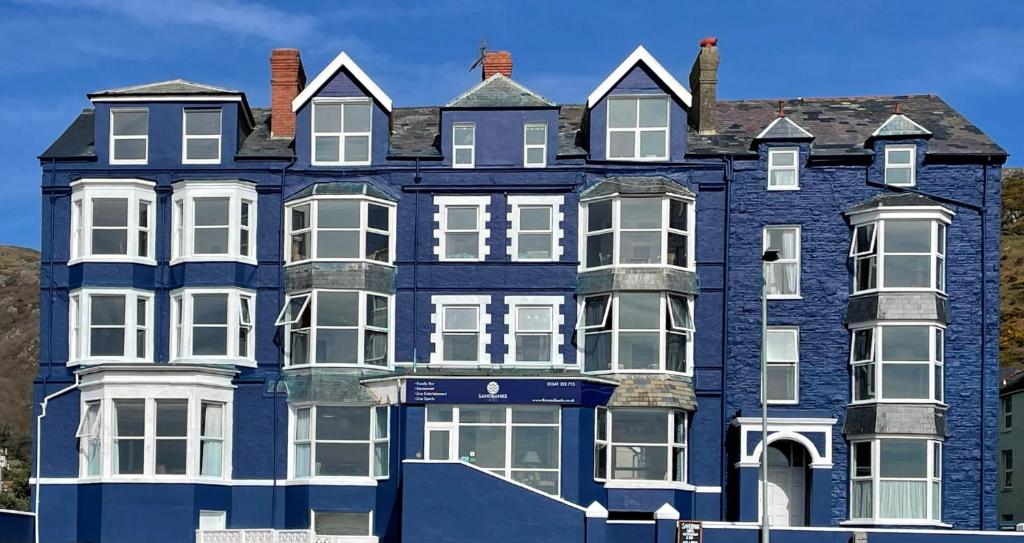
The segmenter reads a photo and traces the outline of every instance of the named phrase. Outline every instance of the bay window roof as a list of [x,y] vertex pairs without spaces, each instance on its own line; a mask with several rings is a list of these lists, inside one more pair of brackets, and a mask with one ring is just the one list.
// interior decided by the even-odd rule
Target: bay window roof
[[690,198],[694,198],[694,193],[684,186],[665,176],[612,176],[598,182],[582,192],[580,200],[584,201],[614,195],[642,195],[646,194],[657,195],[675,195]]
[[372,183],[364,181],[348,181],[344,182],[329,182],[315,183],[308,186],[287,198],[285,202],[288,202],[312,196],[327,195],[363,195],[388,201],[397,202],[397,198],[378,186]]

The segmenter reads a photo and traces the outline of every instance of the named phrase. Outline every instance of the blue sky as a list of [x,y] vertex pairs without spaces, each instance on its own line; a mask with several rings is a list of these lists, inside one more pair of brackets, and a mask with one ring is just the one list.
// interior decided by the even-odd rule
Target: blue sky
[[552,0],[491,2],[465,0],[247,3],[237,0],[0,0],[0,217],[0,243],[39,248],[40,170],[36,158],[87,104],[87,91],[179,77],[244,90],[253,105],[267,105],[269,92],[268,56],[273,47],[299,47],[310,79],[340,51],[345,49],[400,107],[442,103],[478,81],[480,75],[466,70],[476,57],[479,40],[513,53],[515,79],[558,102],[580,102],[637,44],[644,44],[678,79],[685,81],[702,36],[718,36],[721,55],[719,98],[760,98],[919,93],[938,93],[1010,152],[1010,164],[1024,164],[1024,1],[961,2],[950,0],[910,1],[710,1],[576,2]]

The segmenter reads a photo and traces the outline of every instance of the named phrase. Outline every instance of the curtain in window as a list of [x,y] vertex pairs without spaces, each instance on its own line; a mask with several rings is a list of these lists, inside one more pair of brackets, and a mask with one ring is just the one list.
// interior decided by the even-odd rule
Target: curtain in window
[[[201,462],[201,471],[202,475],[218,476],[222,475],[223,447],[223,440],[204,440],[202,441]],[[223,406],[206,403],[204,411],[204,419],[203,423],[204,437],[217,438],[223,438]]]
[[[787,264],[779,267],[780,270],[782,283],[785,287],[785,293],[794,293],[798,292],[797,277],[797,264]],[[794,230],[786,230],[782,236],[782,245],[781,256],[784,258],[796,258],[796,236]]]
[[880,484],[880,517],[884,518],[905,519],[922,519],[927,518],[926,501],[928,483],[924,481],[888,481],[882,480]]
[[[119,435],[118,411],[116,403],[111,410],[111,430],[114,436]],[[112,448],[112,466],[114,466],[114,472],[117,473],[120,465],[120,445],[115,442],[115,444]]]
[[[310,475],[311,452],[311,446],[309,442],[296,444],[294,453],[295,469],[295,477],[306,477]],[[308,440],[312,437],[310,434],[310,421],[309,410],[298,410],[296,418],[296,440]]]
[[872,505],[872,481],[854,481],[852,485],[851,508],[851,518],[870,518],[873,516]]

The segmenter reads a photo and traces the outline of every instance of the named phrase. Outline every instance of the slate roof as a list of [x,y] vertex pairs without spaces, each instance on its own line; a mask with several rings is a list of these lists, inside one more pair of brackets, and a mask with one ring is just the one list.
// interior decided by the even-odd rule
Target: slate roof
[[439,107],[410,107],[408,108],[395,108],[392,113],[391,122],[391,133],[389,143],[389,156],[397,158],[441,158],[439,128]]
[[812,139],[815,137],[802,127],[801,127],[788,117],[777,117],[766,128],[757,135],[756,140],[786,140],[790,141]]
[[315,195],[367,195],[376,198],[391,201],[397,201],[396,197],[369,181],[348,180],[350,181],[318,182],[310,185],[285,200],[290,201]]
[[926,206],[930,207],[941,206],[939,202],[925,196],[919,194],[906,192],[908,193],[884,193],[876,195],[849,208],[845,212],[846,214],[883,207],[897,207]]
[[912,136],[931,137],[931,132],[921,126],[903,114],[894,114],[882,125],[872,133],[872,137]]
[[580,199],[590,199],[617,194],[675,194],[690,197],[695,196],[689,189],[664,176],[614,176],[601,180],[582,192]]
[[445,107],[450,108],[506,108],[555,107],[554,103],[500,73],[496,73],[449,102]]
[[89,98],[121,96],[143,96],[164,95],[168,96],[181,95],[242,95],[242,91],[230,89],[179,79],[171,80],[124,87],[97,91],[87,94]]
[[693,411],[697,409],[697,404],[692,382],[690,377],[670,375],[613,375],[608,378],[620,382],[608,404],[609,407],[646,407],[675,408]]
[[236,158],[243,159],[288,160],[295,158],[294,151],[293,138],[272,138],[270,126],[270,109],[264,108],[252,109],[254,128],[242,142]]
[[89,160],[95,158],[94,141],[94,109],[83,109],[70,125],[38,158],[42,160],[79,159]]

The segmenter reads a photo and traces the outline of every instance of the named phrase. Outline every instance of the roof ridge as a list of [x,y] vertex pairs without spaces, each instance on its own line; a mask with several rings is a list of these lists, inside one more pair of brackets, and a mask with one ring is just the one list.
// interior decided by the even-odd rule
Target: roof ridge
[[503,81],[507,82],[521,91],[545,103],[550,106],[558,106],[556,104],[545,97],[501,73],[496,73],[488,78],[478,83],[453,99],[442,107],[456,107],[457,103],[465,99],[471,95],[487,86],[496,82]]
[[922,93],[920,94],[900,94],[878,95],[852,95],[830,96],[795,97],[781,98],[777,97],[773,98],[729,99],[720,99],[716,102],[723,103],[771,103],[776,106],[779,101],[798,102],[818,102],[842,100],[885,99],[918,98],[933,98],[943,100],[939,95],[932,93]]
[[162,85],[177,84],[198,87],[209,90],[221,92],[227,94],[242,94],[242,91],[194,81],[188,80],[181,78],[157,81],[101,90],[90,93],[92,95],[97,95],[115,93],[126,93],[134,91],[140,91],[145,89]]

